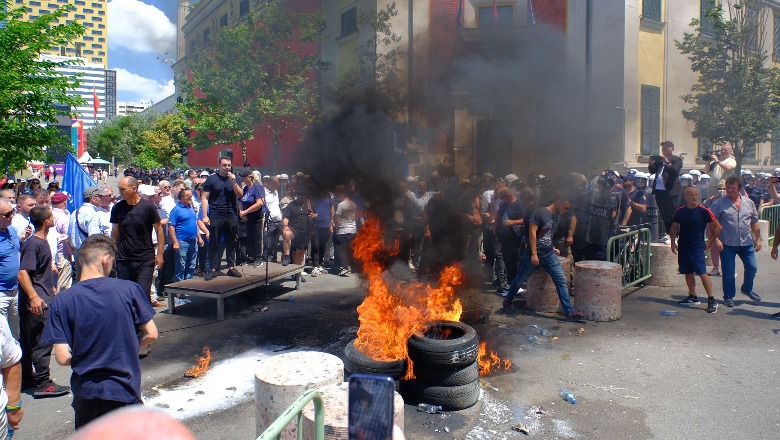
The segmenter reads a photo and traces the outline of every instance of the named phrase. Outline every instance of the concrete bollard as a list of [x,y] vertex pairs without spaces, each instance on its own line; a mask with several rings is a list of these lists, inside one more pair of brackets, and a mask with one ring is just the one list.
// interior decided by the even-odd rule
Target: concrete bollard
[[[561,310],[560,302],[555,285],[547,272],[542,269],[537,269],[527,281],[525,294],[527,307],[535,311],[550,312],[557,312]],[[563,268],[567,284],[570,276],[570,263],[568,258],[562,257],[558,257]]]
[[[338,385],[342,383],[344,378],[344,366],[342,360],[332,354],[309,351],[302,351],[281,354],[265,360],[259,364],[255,370],[255,393],[256,435],[258,436],[280,416],[305,391],[311,389],[318,389],[328,385]],[[297,439],[297,427],[294,421],[282,431],[281,439]],[[314,406],[310,402],[308,406]]]
[[[348,381],[338,385],[327,385],[319,389],[324,401],[325,438],[329,440],[348,440]],[[315,440],[314,419],[314,409],[312,404],[303,409],[302,430],[304,440]],[[394,392],[393,408],[394,412],[394,424],[398,425],[403,432],[404,426],[404,400],[398,392]]]
[[758,221],[760,233],[762,238],[762,246],[767,247],[769,242],[769,238],[773,235],[775,231],[769,231],[769,220],[760,220]]
[[622,268],[619,264],[602,261],[582,261],[575,264],[575,282],[577,287],[576,300],[576,309],[584,313],[587,319],[598,321],[612,321],[620,319],[622,311]]
[[652,277],[647,281],[647,285],[661,287],[686,287],[684,276],[680,275],[677,255],[672,253],[670,244],[656,243],[650,243],[651,255],[651,269]]

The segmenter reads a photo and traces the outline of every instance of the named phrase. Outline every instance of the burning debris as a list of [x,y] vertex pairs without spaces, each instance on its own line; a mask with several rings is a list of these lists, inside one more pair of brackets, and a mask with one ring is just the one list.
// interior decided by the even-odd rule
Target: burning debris
[[209,366],[211,358],[210,348],[207,346],[202,349],[203,356],[199,357],[197,364],[186,371],[184,374],[185,377],[196,378],[206,372]]
[[500,369],[507,371],[511,371],[512,363],[507,359],[503,360],[493,351],[488,352],[486,342],[482,341],[479,345],[478,359],[479,369],[479,377],[484,376],[499,370]]

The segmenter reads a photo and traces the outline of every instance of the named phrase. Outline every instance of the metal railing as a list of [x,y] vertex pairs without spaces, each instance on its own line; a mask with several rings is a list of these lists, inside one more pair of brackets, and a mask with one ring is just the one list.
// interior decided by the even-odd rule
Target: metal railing
[[644,225],[639,225],[642,227],[621,233],[610,238],[607,244],[607,261],[616,263],[621,265],[623,269],[622,278],[622,289],[634,286],[647,280],[652,276],[651,269],[650,230]]
[[780,205],[774,205],[772,206],[765,206],[760,209],[760,219],[769,221],[769,227],[768,236],[767,242],[769,246],[773,245],[774,234],[777,227],[778,223],[780,223]]
[[316,390],[309,390],[304,393],[285,410],[256,440],[280,440],[282,431],[295,417],[297,425],[297,436],[298,440],[303,440],[302,421],[302,410],[312,400],[314,405],[315,440],[324,440],[325,436],[324,431],[324,406],[321,394]]

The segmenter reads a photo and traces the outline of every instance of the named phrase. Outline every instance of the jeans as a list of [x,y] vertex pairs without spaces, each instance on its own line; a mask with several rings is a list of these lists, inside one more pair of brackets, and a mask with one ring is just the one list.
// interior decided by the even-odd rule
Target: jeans
[[183,240],[179,240],[180,250],[176,252],[175,265],[175,273],[176,281],[181,281],[192,278],[195,270],[197,260],[196,260],[198,248],[197,239],[193,238],[191,239]]
[[736,293],[735,278],[735,270],[736,256],[739,256],[743,263],[744,269],[744,280],[741,289],[744,292],[751,292],[753,288],[754,279],[758,269],[753,246],[725,246],[720,253],[722,278],[724,298],[734,298]]
[[[544,256],[539,256],[539,267],[543,268],[551,277],[555,285],[560,302],[564,312],[567,316],[574,311],[569,296],[566,277],[557,255],[554,252]],[[506,301],[510,304],[520,287],[538,268],[531,263],[531,255],[527,253],[523,255],[520,268],[510,285]]]
[[337,268],[346,268],[350,267],[351,257],[351,244],[357,234],[351,233],[346,234],[336,234],[334,242],[335,252],[335,263]]
[[329,241],[330,242],[332,233],[330,227],[317,227],[315,230],[316,239],[312,241],[312,264],[315,266],[322,266],[324,262]]
[[20,321],[18,303],[18,289],[13,289],[15,290],[0,291],[0,315],[4,316],[7,318],[11,333],[15,340],[19,340],[20,332]]

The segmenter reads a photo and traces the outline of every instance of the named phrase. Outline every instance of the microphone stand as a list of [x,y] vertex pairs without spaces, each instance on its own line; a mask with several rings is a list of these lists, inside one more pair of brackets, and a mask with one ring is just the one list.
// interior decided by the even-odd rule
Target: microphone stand
[[265,296],[265,304],[262,311],[268,311],[268,303],[270,302],[269,289],[269,271],[270,259],[266,252],[264,247],[265,243],[265,238],[268,227],[270,215],[270,211],[264,208],[265,212],[263,216],[263,235],[261,239],[261,247],[262,251],[265,255],[265,280],[264,284]]

